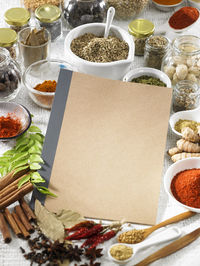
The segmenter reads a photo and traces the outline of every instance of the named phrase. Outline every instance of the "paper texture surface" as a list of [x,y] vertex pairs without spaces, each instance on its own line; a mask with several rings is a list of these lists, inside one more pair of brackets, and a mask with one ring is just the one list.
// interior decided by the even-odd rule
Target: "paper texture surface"
[[154,224],[156,220],[157,208],[159,196],[164,154],[170,109],[172,89],[110,80],[73,72],[71,84],[65,111],[49,187],[58,197],[54,199],[47,197],[45,204],[48,209],[53,211],[63,208],[72,209],[81,213],[86,217],[116,220],[125,219],[130,222],[146,224]]

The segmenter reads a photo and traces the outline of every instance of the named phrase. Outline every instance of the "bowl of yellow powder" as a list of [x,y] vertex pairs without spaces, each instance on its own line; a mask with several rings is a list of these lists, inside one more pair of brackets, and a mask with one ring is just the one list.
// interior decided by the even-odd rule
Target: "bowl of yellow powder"
[[133,249],[130,245],[126,244],[114,244],[109,248],[108,253],[109,258],[114,262],[122,265],[127,263],[132,259],[133,255]]

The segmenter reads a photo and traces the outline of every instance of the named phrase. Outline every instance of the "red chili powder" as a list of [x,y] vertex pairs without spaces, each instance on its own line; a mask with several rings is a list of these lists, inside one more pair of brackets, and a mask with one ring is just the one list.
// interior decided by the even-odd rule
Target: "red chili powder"
[[169,20],[169,24],[172,28],[177,29],[183,29],[193,24],[199,17],[199,12],[196,8],[190,7],[183,7],[177,11],[171,16]]
[[188,169],[180,172],[176,174],[172,180],[171,185],[171,189],[172,193],[177,200],[182,203],[188,206],[196,208],[200,208],[200,169],[194,169],[196,168],[192,169]]
[[0,138],[6,138],[16,136],[20,131],[22,126],[21,123],[20,119],[15,116],[15,114],[9,113],[6,117],[2,116],[0,118]]

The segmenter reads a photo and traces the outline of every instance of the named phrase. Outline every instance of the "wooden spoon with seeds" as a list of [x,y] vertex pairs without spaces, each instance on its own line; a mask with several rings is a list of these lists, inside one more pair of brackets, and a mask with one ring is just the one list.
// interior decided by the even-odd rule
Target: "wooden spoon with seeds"
[[122,243],[133,244],[141,242],[148,237],[151,233],[160,228],[170,224],[175,223],[193,216],[197,213],[194,212],[189,211],[182,213],[166,220],[160,223],[149,228],[138,230],[134,229],[126,232],[121,233],[118,237],[118,241]]

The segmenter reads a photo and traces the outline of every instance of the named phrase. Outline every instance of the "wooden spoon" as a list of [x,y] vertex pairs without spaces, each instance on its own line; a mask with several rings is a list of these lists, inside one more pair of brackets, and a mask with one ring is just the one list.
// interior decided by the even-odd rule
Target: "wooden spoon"
[[[124,243],[133,244],[138,243],[142,241],[146,238],[153,232],[158,229],[167,225],[186,219],[195,215],[196,213],[194,212],[189,211],[182,213],[166,220],[160,223],[149,228],[138,230],[132,230],[130,231],[134,231],[134,235],[128,242],[125,236],[127,232],[125,232],[119,235],[118,240],[119,242]],[[128,232],[130,232],[129,230]],[[124,238],[123,236],[124,234]],[[135,238],[135,242],[134,240]]]
[[144,266],[148,265],[153,262],[159,259],[167,256],[177,251],[186,246],[195,240],[200,236],[200,228],[197,228],[197,229],[173,242],[170,244],[166,246],[149,256],[148,257],[137,264],[134,266]]

